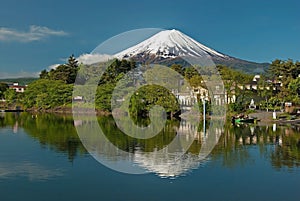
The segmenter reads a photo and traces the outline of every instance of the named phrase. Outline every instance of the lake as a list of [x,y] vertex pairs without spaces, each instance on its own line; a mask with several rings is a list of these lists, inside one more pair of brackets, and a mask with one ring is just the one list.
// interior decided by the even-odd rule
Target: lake
[[[23,200],[38,201],[69,200],[75,201],[90,200],[199,200],[281,200],[299,200],[300,172],[300,128],[296,125],[281,125],[271,124],[261,125],[247,124],[231,125],[229,121],[220,130],[212,128],[216,125],[200,122],[199,126],[185,121],[167,120],[165,127],[158,135],[149,139],[136,139],[126,135],[118,129],[112,117],[100,117],[94,122],[84,118],[74,120],[72,116],[66,116],[49,114],[9,113],[0,113],[0,201]],[[96,123],[103,132],[106,142],[98,142]],[[215,132],[214,136],[208,144],[209,132]],[[177,144],[171,152],[173,142]],[[205,149],[209,154],[203,156]],[[148,125],[143,121],[141,125]],[[84,134],[79,134],[82,130]],[[135,174],[126,174],[130,172]]]

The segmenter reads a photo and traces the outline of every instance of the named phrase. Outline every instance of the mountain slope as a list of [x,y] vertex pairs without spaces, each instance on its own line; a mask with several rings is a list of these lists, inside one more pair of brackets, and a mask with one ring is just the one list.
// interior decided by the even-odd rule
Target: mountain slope
[[182,58],[187,57],[200,57],[210,58],[216,64],[226,65],[235,69],[242,70],[249,73],[256,73],[261,72],[268,68],[269,64],[265,63],[259,63],[251,62],[239,59],[226,55],[207,47],[188,36],[184,34],[177,30],[165,30],[158,33],[140,43],[118,53],[115,56],[120,59],[125,58],[131,58],[138,62],[143,63],[157,63],[164,64],[168,65],[174,63],[180,63],[184,65],[188,65],[186,61],[182,60]]

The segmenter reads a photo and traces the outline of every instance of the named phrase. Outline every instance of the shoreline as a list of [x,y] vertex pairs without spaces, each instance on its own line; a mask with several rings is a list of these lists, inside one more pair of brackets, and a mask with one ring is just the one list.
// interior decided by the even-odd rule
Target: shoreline
[[[24,112],[35,113],[44,113],[61,114],[72,115],[73,113],[73,108],[71,107],[56,107],[58,108],[46,109],[28,108],[24,110]],[[86,109],[81,112],[76,112],[79,114],[89,114],[96,113],[97,116],[108,116],[113,114],[111,112],[97,109],[93,110],[94,109]]]
[[265,123],[288,124],[300,124],[300,120],[299,116],[298,118],[290,119],[280,117],[280,115],[285,114],[287,113],[283,112],[276,111],[276,119],[273,119],[273,111],[265,112],[267,111],[260,111],[253,113],[249,114],[249,117],[256,118],[260,121],[258,122]]
[[[273,111],[265,112],[267,111],[257,111],[249,114],[249,117],[258,119],[258,123],[264,123],[291,124],[300,124],[300,118],[291,119],[287,119],[279,118],[278,120],[278,116],[279,116],[285,113],[277,111],[277,113],[276,111],[277,119],[273,119]],[[58,107],[50,109],[45,109],[29,108],[22,110],[22,112],[37,113],[43,113],[67,115],[73,115],[73,108],[71,107]],[[96,109],[95,110],[87,108],[88,109],[80,109],[83,111],[76,111],[76,114],[95,114],[95,112],[97,116],[108,116],[112,115],[112,112]],[[200,116],[196,115],[194,117],[193,113],[191,119],[196,118],[201,118],[201,114]],[[184,113],[180,116],[180,118],[185,119],[187,118]],[[210,115],[206,115],[206,119],[210,119]]]

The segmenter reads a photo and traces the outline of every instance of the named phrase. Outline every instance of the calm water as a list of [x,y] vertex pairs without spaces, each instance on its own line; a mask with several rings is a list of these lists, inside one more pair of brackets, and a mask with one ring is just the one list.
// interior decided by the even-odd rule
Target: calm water
[[[102,117],[98,119],[99,124],[109,141],[121,150],[129,155],[136,166],[148,172],[148,174],[132,175],[114,171],[101,164],[86,151],[79,138],[72,117],[49,115],[41,115],[2,113],[0,117],[0,201],[21,200],[70,200],[74,201],[81,200],[194,200],[299,200],[300,172],[300,129],[295,126],[265,125],[264,126],[242,125],[234,127],[229,124],[220,132],[218,141],[211,154],[204,160],[198,158],[206,136],[203,130],[203,124],[195,128],[187,122],[168,121],[162,132],[157,136],[148,140],[138,140],[127,136],[117,129],[113,119],[109,117]],[[193,134],[194,140],[186,154],[182,156],[173,164],[172,156],[150,155],[154,150],[163,150],[176,136],[176,130],[182,130],[181,136],[187,137],[184,132],[189,132]],[[102,144],[95,152],[99,160],[107,161],[122,166],[122,162],[126,161],[126,156],[115,154],[115,150],[102,148],[108,145]],[[79,128],[90,125],[84,121],[75,121],[75,125]]]

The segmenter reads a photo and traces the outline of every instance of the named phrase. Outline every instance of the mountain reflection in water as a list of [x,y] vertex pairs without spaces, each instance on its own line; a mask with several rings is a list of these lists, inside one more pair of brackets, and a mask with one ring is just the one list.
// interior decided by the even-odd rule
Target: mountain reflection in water
[[[223,166],[228,168],[232,168],[246,165],[256,159],[251,157],[251,150],[257,149],[262,157],[271,164],[274,169],[279,171],[285,169],[292,171],[300,166],[300,130],[298,126],[261,125],[246,125],[232,126],[229,121],[222,129],[220,125],[211,125],[207,121],[206,132],[203,131],[203,121],[198,126],[186,121],[168,120],[164,128],[159,134],[152,138],[145,140],[131,138],[120,131],[117,127],[112,117],[98,117],[98,121],[94,122],[83,118],[81,121],[75,120],[70,116],[65,116],[49,114],[40,114],[34,115],[27,113],[3,113],[0,117],[0,134],[8,128],[12,129],[17,135],[20,127],[31,137],[36,140],[45,148],[50,148],[54,151],[63,153],[67,156],[67,160],[71,162],[79,155],[88,154],[80,139],[75,129],[82,129],[89,131],[89,135],[99,139],[99,134],[93,130],[88,128],[93,128],[93,124],[99,125],[106,139],[99,143],[93,144],[93,137],[86,138],[93,149],[92,155],[97,159],[112,164],[119,165],[123,162],[131,162],[143,172],[147,172],[154,173],[161,177],[173,177],[183,176],[190,173],[193,169],[197,169],[207,163],[212,163],[215,161],[221,161]],[[205,150],[205,147],[208,142],[212,145],[217,145],[211,150]],[[200,154],[211,152],[206,158]],[[169,146],[171,142],[175,146]],[[182,148],[188,147],[186,151]],[[211,139],[207,140],[211,135]]]

